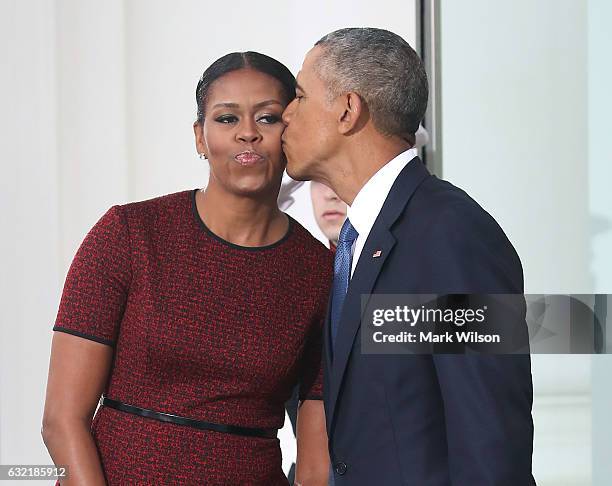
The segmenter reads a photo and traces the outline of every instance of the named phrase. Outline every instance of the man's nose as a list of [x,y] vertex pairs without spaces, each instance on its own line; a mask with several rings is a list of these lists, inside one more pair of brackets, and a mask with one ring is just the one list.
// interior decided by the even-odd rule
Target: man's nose
[[293,108],[295,102],[295,98],[294,100],[290,102],[283,112],[282,117],[283,122],[287,125],[290,123],[290,119],[292,114]]

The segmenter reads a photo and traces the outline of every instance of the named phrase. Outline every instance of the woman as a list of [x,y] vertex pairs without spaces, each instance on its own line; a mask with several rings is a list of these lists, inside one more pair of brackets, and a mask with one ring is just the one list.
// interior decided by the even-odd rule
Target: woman
[[[55,324],[42,434],[54,463],[69,465],[69,477],[61,484],[219,484],[286,485],[276,431],[283,424],[284,404],[296,383],[300,384],[297,481],[306,484],[326,484],[329,467],[321,391],[321,331],[331,279],[332,257],[302,226],[278,209],[277,197],[285,164],[281,143],[283,109],[294,96],[294,78],[284,65],[260,53],[232,53],[217,60],[204,72],[196,91],[198,118],[193,127],[197,150],[211,164],[207,190],[183,191],[147,201],[112,207],[90,231],[77,253],[68,274]],[[91,420],[101,394],[102,406]]]

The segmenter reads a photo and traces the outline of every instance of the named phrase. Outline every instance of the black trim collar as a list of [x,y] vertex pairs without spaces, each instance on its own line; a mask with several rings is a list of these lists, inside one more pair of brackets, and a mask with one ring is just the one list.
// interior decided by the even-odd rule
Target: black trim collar
[[268,245],[251,247],[238,245],[234,243],[227,241],[211,231],[206,225],[198,213],[196,201],[196,194],[199,189],[195,188],[191,193],[191,203],[192,211],[198,225],[211,237],[221,243],[234,249],[250,251],[260,251],[274,248],[285,242],[293,232],[294,220],[291,216],[286,213],[284,213],[288,218],[288,222],[289,222],[287,231],[283,237],[274,243]]

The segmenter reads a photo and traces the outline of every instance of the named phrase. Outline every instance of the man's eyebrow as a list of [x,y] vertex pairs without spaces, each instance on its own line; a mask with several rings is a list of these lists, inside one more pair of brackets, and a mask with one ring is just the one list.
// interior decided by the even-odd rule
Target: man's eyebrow
[[[255,104],[254,107],[255,109],[274,104],[283,105],[280,101],[274,99],[270,99]],[[226,108],[232,108],[236,109],[240,107],[240,105],[236,103],[227,102],[215,104],[212,108],[217,108],[221,107]]]

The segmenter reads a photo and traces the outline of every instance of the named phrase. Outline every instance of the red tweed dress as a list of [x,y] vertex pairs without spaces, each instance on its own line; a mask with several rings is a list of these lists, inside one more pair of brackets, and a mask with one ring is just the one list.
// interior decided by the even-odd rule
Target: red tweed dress
[[[333,258],[329,251],[292,218],[287,234],[279,241],[266,247],[251,248],[234,245],[211,233],[197,213],[194,190],[111,208],[89,232],[73,260],[66,281],[54,329],[114,347],[114,360],[104,396],[135,406],[216,423],[259,428],[281,428],[284,420],[284,405],[296,384],[300,384],[300,399],[322,399],[322,328],[332,277]],[[278,439],[242,436],[162,422],[101,406],[92,421],[92,435],[109,485],[137,484],[260,485],[288,485],[281,468],[281,453]]]

